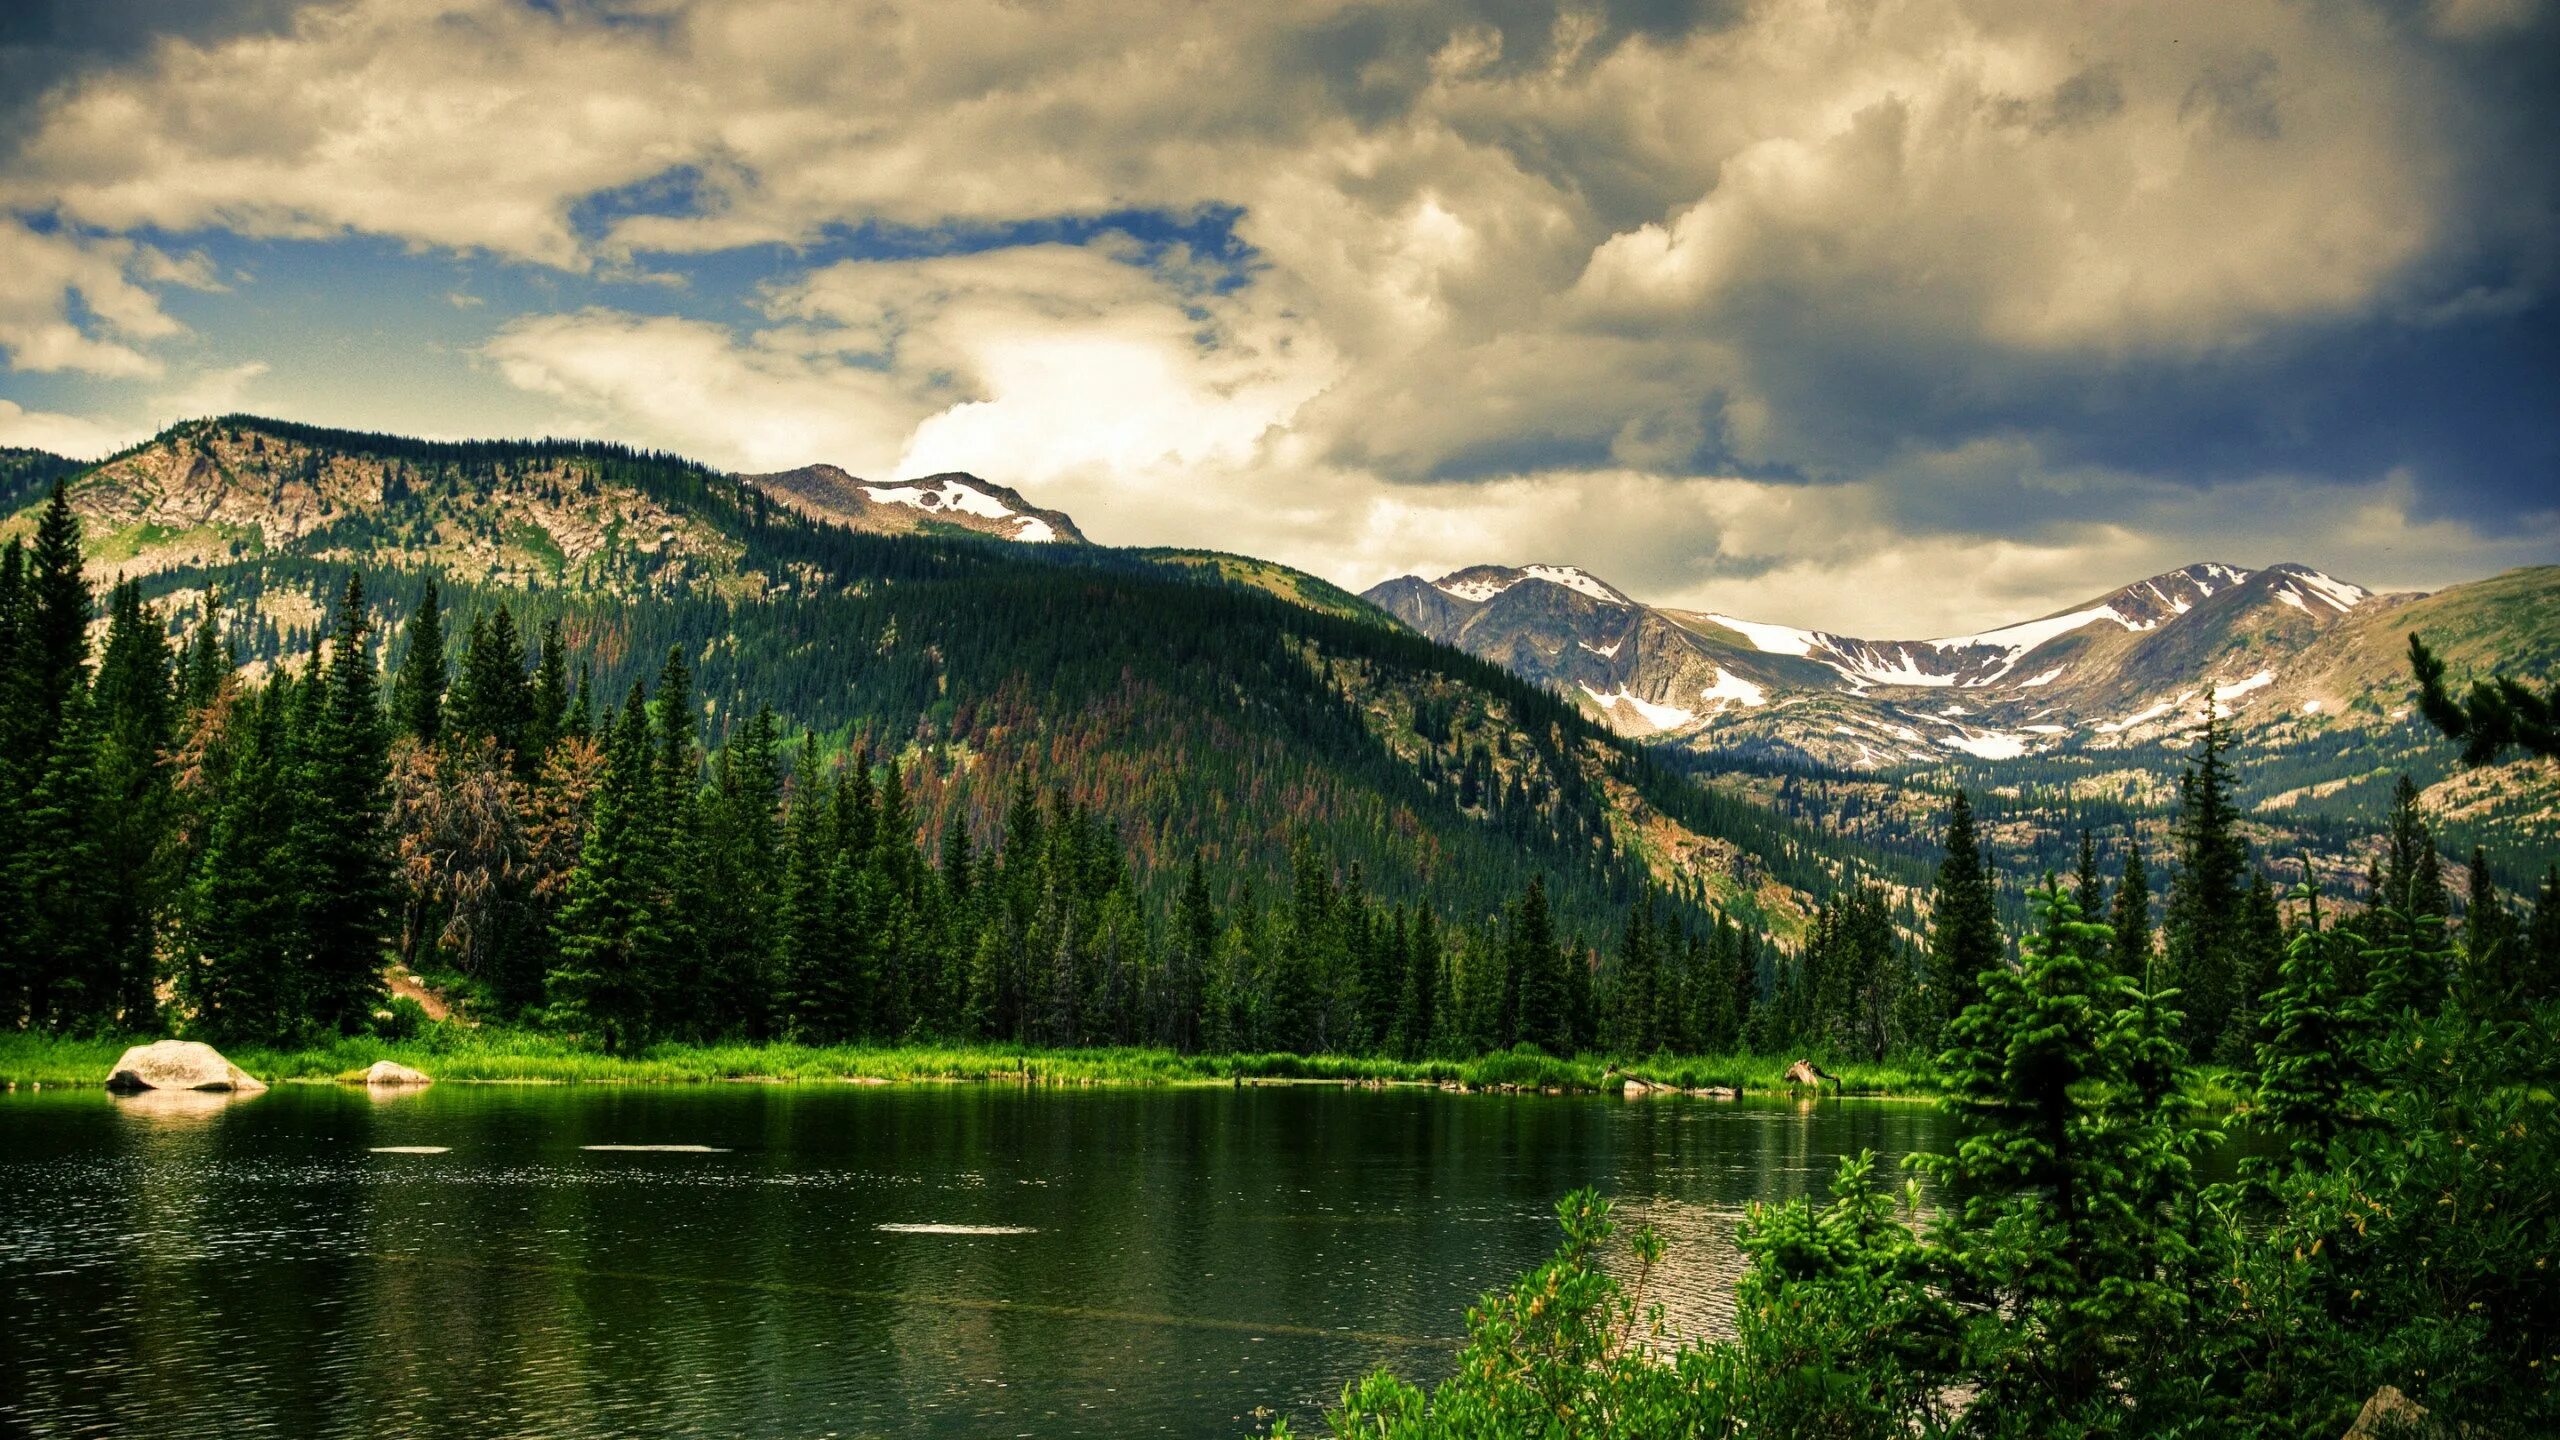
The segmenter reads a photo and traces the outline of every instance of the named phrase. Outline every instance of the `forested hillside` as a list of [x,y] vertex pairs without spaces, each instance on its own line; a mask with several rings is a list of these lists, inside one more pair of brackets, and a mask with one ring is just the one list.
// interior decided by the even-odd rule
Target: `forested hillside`
[[[75,1008],[93,1017],[147,1015],[154,965],[214,832],[164,811],[205,750],[270,727],[277,757],[315,744],[305,709],[325,708],[340,637],[382,676],[428,672],[417,638],[431,586],[443,637],[434,648],[499,742],[489,698],[502,684],[549,696],[544,740],[457,791],[456,757],[424,741],[406,769],[385,738],[385,847],[413,869],[392,940],[417,969],[466,978],[509,1014],[548,1004],[549,957],[505,954],[440,888],[473,843],[492,873],[535,875],[543,822],[553,825],[550,879],[564,886],[585,824],[556,810],[611,773],[612,715],[637,684],[649,687],[663,785],[680,787],[676,754],[700,756],[698,782],[713,787],[750,753],[771,755],[775,825],[833,795],[836,775],[897,792],[886,839],[914,915],[931,908],[917,878],[957,853],[1006,855],[1029,815],[1110,860],[1112,875],[1067,885],[1079,945],[1100,934],[1115,890],[1158,944],[1194,895],[1259,947],[1306,926],[1311,885],[1390,934],[1428,912],[1450,948],[1507,946],[1533,890],[1579,1000],[1558,1045],[1595,1030],[1589,957],[1617,939],[1629,906],[1653,896],[1662,930],[1706,944],[1724,918],[1727,947],[1796,939],[1818,895],[1859,864],[1853,852],[1667,775],[1539,689],[1390,625],[1364,606],[1259,561],[846,533],[689,462],[594,444],[435,444],[230,418],[190,424],[72,478],[49,526],[38,486],[0,531],[18,546],[20,631],[93,629],[86,657],[39,684],[13,795],[78,784],[83,723],[126,728],[129,803],[102,799],[85,825],[98,845],[130,819],[134,832],[126,962]],[[597,717],[583,777],[564,790],[546,778],[572,705]],[[129,717],[148,636],[199,668]],[[931,1005],[846,1023],[866,1035],[947,1020],[967,1001],[956,978]],[[1327,996],[1348,994],[1334,968],[1362,969],[1368,939],[1334,937],[1321,946]],[[1384,970],[1369,972],[1361,1022],[1380,1040],[1393,1014]],[[438,836],[477,792],[495,838]],[[1496,992],[1485,1041],[1515,1038],[1517,1005]],[[238,698],[215,711],[216,673],[238,662]],[[312,783],[305,754],[276,783],[289,795]],[[106,597],[71,596],[64,564]],[[1297,917],[1264,937],[1251,928],[1269,914]],[[519,939],[539,951],[556,913]],[[1113,1034],[1159,1033],[1129,1018]]]

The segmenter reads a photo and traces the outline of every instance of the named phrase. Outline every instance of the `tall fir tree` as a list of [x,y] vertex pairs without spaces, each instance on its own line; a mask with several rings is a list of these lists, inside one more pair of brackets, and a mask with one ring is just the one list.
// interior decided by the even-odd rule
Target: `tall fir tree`
[[1953,799],[1933,900],[1926,981],[1934,1001],[1928,1008],[1930,1033],[1918,1038],[1924,1051],[1936,1049],[1943,1028],[1981,996],[1982,974],[2000,964],[2002,947],[1993,880],[1977,834],[1970,797],[1960,790]]
[[315,664],[300,741],[306,795],[298,828],[306,892],[304,910],[310,953],[303,999],[312,1022],[326,1030],[352,1032],[367,1026],[384,991],[383,966],[391,938],[392,897],[388,834],[387,744],[379,703],[362,578],[350,573],[339,606],[324,665]]
[[395,678],[389,703],[393,728],[427,746],[441,740],[448,678],[439,589],[432,576],[424,582],[421,599],[405,628],[406,652]]
[[2188,1025],[2186,1039],[2192,1056],[2211,1059],[2220,1050],[2223,1033],[2238,1007],[2242,958],[2246,938],[2244,902],[2249,853],[2238,832],[2226,752],[2228,740],[2218,707],[2210,707],[2198,740],[2198,753],[2181,775],[2176,829],[2176,867],[2170,881],[2165,930],[2168,981],[2185,996]]

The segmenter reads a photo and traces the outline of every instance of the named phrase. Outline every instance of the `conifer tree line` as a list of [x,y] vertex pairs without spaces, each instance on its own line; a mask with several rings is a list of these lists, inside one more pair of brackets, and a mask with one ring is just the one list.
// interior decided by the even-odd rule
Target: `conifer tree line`
[[33,544],[0,554],[0,662],[8,742],[0,1009],[8,1024],[60,1030],[145,1031],[174,1022],[211,1039],[291,1041],[362,1029],[384,1016],[386,959],[451,983],[486,1017],[563,1031],[624,1051],[661,1039],[889,1040],[927,1038],[1459,1056],[1526,1043],[1564,1054],[1610,1038],[1649,1046],[1733,1043],[1750,1008],[1759,944],[1730,922],[1708,930],[1663,896],[1645,901],[1643,1013],[1596,985],[1594,957],[1559,931],[1542,878],[1472,928],[1447,924],[1432,906],[1381,901],[1361,874],[1300,843],[1285,890],[1215,899],[1200,855],[1191,855],[1169,904],[1150,903],[1118,829],[1083,803],[1014,775],[983,851],[967,823],[944,824],[932,850],[897,757],[787,741],[774,710],[758,709],[711,748],[683,651],[671,649],[654,679],[604,697],[552,618],[528,636],[504,603],[474,612],[457,636],[432,580],[409,616],[392,674],[380,674],[362,579],[348,577],[322,644],[249,677],[210,605],[178,645],[133,583],[113,587],[104,644],[93,657],[77,520],[57,487]]
[[[1575,939],[1534,873],[1494,913],[1453,918],[1426,901],[1381,897],[1362,870],[1300,840],[1281,887],[1212,887],[1202,856],[1135,844],[1088,804],[1016,773],[976,826],[893,756],[786,734],[771,707],[751,711],[711,747],[684,649],[617,698],[602,693],[554,614],[527,628],[504,601],[475,607],[457,635],[431,578],[395,638],[372,634],[362,581],[348,576],[321,644],[246,677],[212,604],[176,644],[136,584],[113,586],[95,654],[77,523],[57,485],[33,539],[0,560],[0,1017],[44,1029],[149,1030],[182,1018],[192,1034],[271,1040],[361,1029],[381,1012],[384,958],[454,984],[480,1014],[630,1049],[659,1039],[978,1040],[1460,1056],[1530,1044],[1555,1053],[1809,1052],[1826,1057],[1932,1056],[2005,950],[1990,872],[1965,797],[1957,796],[1926,927],[1869,884],[1841,889],[1790,951],[1680,895],[1638,894],[1611,944]],[[2112,900],[2085,845],[2077,902],[2115,920],[2115,965],[2199,997],[2177,1039],[2199,1060],[2246,1057],[2288,940],[2272,893],[2237,838],[2216,729],[2186,779],[2160,942],[2143,857],[2125,856]],[[2560,878],[2546,882],[2529,919],[2509,913],[2475,860],[2463,937],[2522,994],[2547,986],[2560,933]],[[2388,855],[2366,887],[2426,916],[2452,913],[2413,795],[2403,794]],[[1487,752],[1450,745],[1455,786]]]

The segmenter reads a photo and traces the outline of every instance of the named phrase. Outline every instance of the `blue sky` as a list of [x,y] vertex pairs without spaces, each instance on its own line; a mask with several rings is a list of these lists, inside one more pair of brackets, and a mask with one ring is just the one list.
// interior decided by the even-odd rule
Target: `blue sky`
[[856,13],[800,0],[38,2],[0,19],[0,441],[94,454],[213,409],[435,435],[580,433],[673,448],[743,470],[827,460],[872,476],[966,467],[1067,509],[1106,542],[1208,544],[1272,555],[1352,585],[1484,560],[1577,562],[1646,597],[1853,631],[1965,629],[2197,559],[2305,561],[2375,587],[2425,587],[2560,556],[2560,177],[2560,7],[2528,0],[2340,4],[2172,3],[2080,13],[2020,0],[1899,0],[1873,7],[1511,4],[891,6]]

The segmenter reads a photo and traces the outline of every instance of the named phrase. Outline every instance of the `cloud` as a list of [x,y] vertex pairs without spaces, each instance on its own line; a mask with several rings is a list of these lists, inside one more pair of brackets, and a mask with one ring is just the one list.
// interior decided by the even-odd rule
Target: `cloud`
[[0,216],[0,344],[13,368],[26,371],[72,371],[105,376],[146,376],[158,373],[161,363],[140,346],[183,333],[184,327],[163,312],[154,294],[128,277],[136,267],[154,275],[191,274],[159,251],[124,240],[37,230],[12,217]]
[[[2324,516],[2397,514],[2431,537],[2402,572],[2519,552],[2482,536],[2550,460],[2550,422],[2511,415],[2547,377],[2560,186],[2549,166],[2551,7],[2515,0],[2298,5],[2191,0],[2086,12],[2025,0],[1666,6],[1437,0],[1321,8],[1103,0],[1056,8],[979,0],[850,8],[806,0],[351,0],[286,14],[272,6],[75,73],[38,102],[0,176],[0,205],[57,227],[0,232],[43,251],[35,283],[0,282],[0,337],[16,364],[142,375],[173,328],[151,287],[214,284],[214,269],[112,236],[362,237],[510,262],[492,295],[564,293],[524,314],[493,298],[481,363],[576,426],[756,469],[830,459],[871,474],[963,467],[1038,485],[1104,535],[1262,547],[1348,580],[1388,560],[1509,558],[1543,541],[1617,546],[1584,562],[1848,614],[1833,588],[1965,570],[1932,604],[2076,599],[2082,576],[2223,534],[2206,517],[2241,496],[2291,496],[2303,541],[2351,545]],[[1232,253],[1196,258],[1124,237],[1023,245],[1014,230],[1231,215]],[[2467,370],[2466,349],[2508,365],[2492,418],[2410,397]],[[691,280],[751,258],[768,278],[742,309],[703,299]],[[633,299],[637,277],[689,282]],[[2550,541],[2529,504],[2522,546]]]
[[0,398],[0,445],[37,449],[84,460],[98,459],[140,438],[142,432],[80,416],[27,409],[14,402]]
[[193,417],[235,413],[241,410],[254,382],[269,372],[270,366],[264,361],[249,361],[199,372],[182,387],[166,397],[165,407],[175,415]]
[[770,288],[761,301],[766,324],[745,334],[712,324],[599,310],[516,320],[486,350],[508,382],[564,400],[587,426],[649,435],[743,469],[775,469],[823,460],[883,478],[961,469],[1043,487],[1043,497],[1074,504],[1134,542],[1177,538],[1143,519],[1151,498],[1205,499],[1210,477],[1259,467],[1266,444],[1332,373],[1323,343],[1274,307],[1270,290],[1204,294],[1182,254],[1145,258],[1117,236],[1086,246],[1046,244],[910,261],[835,263]]

